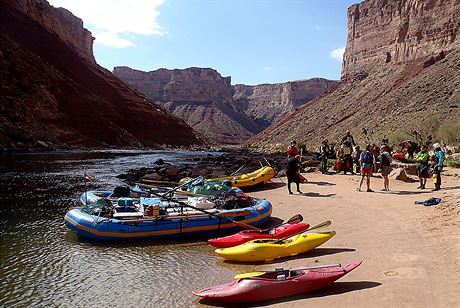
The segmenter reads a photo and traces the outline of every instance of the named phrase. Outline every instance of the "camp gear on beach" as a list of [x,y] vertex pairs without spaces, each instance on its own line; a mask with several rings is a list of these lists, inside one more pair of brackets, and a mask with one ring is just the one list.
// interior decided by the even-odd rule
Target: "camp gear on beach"
[[227,210],[215,208],[203,210],[201,205],[183,202],[171,197],[164,197],[160,194],[156,195],[162,198],[146,198],[132,199],[134,206],[119,206],[117,199],[111,200],[107,199],[112,192],[108,191],[101,196],[101,192],[95,193],[90,192],[83,194],[81,198],[88,206],[69,210],[64,217],[66,226],[81,237],[102,240],[121,240],[144,239],[177,238],[187,236],[215,236],[223,232],[234,232],[242,228],[260,229],[254,227],[267,221],[270,217],[272,209],[270,202],[261,199],[251,198],[251,205],[246,207]]
[[436,198],[434,197],[427,200],[423,201],[415,201],[415,204],[421,204],[427,206],[436,205],[440,203],[441,202],[441,198]]
[[[268,166],[265,166],[251,173],[248,173],[236,176],[230,176],[217,178],[207,179],[206,178],[205,183],[212,181],[230,181],[231,186],[240,188],[244,189],[248,189],[257,187],[262,186],[275,176],[275,172],[273,168]],[[180,179],[180,183],[186,182],[189,178]]]
[[324,243],[334,236],[336,233],[334,230],[329,232],[315,233],[308,233],[304,232],[300,234],[281,240],[267,240],[263,239],[250,241],[237,246],[226,248],[219,248],[215,250],[218,255],[229,260],[243,262],[258,262],[276,259],[278,258],[291,256],[306,252]]
[[310,224],[300,223],[297,218],[296,222],[289,220],[288,222],[276,227],[268,229],[258,231],[248,230],[244,230],[232,235],[227,236],[208,240],[208,243],[215,247],[220,248],[224,248],[236,246],[252,240],[259,239],[279,239],[287,236],[291,236],[300,232],[303,232],[307,230]]
[[397,152],[392,154],[392,158],[396,159],[401,160],[405,159],[405,154],[400,152]]
[[338,279],[349,273],[360,265],[363,261],[354,261],[347,264],[339,264],[300,268],[296,269],[286,269],[278,268],[273,271],[265,271],[261,276],[236,279],[228,283],[199,290],[193,291],[193,294],[210,300],[231,303],[248,303],[276,299],[300,294],[328,286]]

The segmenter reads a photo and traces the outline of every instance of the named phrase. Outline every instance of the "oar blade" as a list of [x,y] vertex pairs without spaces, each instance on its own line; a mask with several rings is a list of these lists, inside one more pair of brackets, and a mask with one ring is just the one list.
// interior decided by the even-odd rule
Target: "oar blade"
[[311,227],[305,231],[303,232],[307,232],[308,231],[321,229],[327,227],[331,225],[331,221],[325,221],[321,223],[312,227]]
[[303,221],[303,219],[302,215],[298,214],[295,215],[289,219],[286,223],[289,224],[294,224],[299,223]]
[[234,278],[235,279],[241,279],[255,277],[260,276],[265,274],[267,272],[251,272],[247,273],[244,273],[235,275]]

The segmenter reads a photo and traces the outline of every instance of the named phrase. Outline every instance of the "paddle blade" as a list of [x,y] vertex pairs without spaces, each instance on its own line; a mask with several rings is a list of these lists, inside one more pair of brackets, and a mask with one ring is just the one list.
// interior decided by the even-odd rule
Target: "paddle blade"
[[295,215],[289,219],[286,223],[289,224],[294,224],[299,223],[303,221],[303,219],[302,215],[298,214],[296,215]]
[[234,276],[234,279],[241,279],[255,277],[260,276],[265,274],[267,272],[250,272],[248,273],[238,274]]
[[316,230],[321,229],[327,227],[331,225],[331,221],[326,221],[324,222],[323,222],[310,228],[305,231],[304,232],[312,230]]

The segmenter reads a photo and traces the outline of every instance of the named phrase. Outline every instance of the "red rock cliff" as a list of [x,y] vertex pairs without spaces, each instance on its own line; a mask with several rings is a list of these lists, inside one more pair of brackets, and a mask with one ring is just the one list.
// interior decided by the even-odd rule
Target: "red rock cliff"
[[46,0],[2,0],[10,5],[15,7],[21,11],[24,14],[38,22],[49,31],[53,32],[55,34],[79,54],[94,63],[95,59],[93,53],[93,39],[91,32],[83,27],[83,21],[79,18],[75,16],[69,11],[63,8],[55,8],[49,5]]
[[460,0],[366,0],[359,4],[355,4],[348,9],[348,39],[343,64],[342,79],[346,80],[363,72],[367,72],[370,67],[405,63],[415,60],[421,60],[438,56],[442,52],[443,54],[460,45],[458,37],[460,26]]
[[174,114],[185,120],[190,125],[214,143],[221,143],[236,144],[260,131],[260,127],[256,124],[243,113],[238,112],[233,103],[233,90],[230,77],[222,77],[215,69],[205,68],[193,68],[169,70],[163,69],[147,72],[136,70],[126,67],[114,67],[114,74],[131,85],[138,90],[143,93],[153,101],[161,104]]
[[[9,148],[60,146],[104,147],[109,146],[152,146],[163,145],[181,146],[201,143],[190,126],[159,106],[150,102],[145,96],[131,88],[108,71],[94,63],[89,61],[54,32],[43,26],[33,13],[29,17],[22,6],[25,2],[0,2],[0,147]],[[26,12],[55,10],[51,7],[46,7],[46,1],[26,1],[32,6]],[[65,29],[69,26],[65,24],[59,25],[56,18],[56,27]]]
[[286,114],[295,110],[306,103],[326,92],[331,90],[337,86],[338,82],[319,78],[313,78],[308,80],[304,80],[275,84],[263,84],[252,86],[239,84],[234,86],[235,92],[233,97],[235,102],[247,115],[258,123],[265,127],[276,122]]

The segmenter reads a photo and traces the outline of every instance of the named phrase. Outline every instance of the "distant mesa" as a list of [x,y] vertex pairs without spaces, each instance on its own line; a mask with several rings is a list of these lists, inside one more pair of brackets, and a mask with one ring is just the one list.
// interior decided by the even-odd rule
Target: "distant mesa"
[[277,121],[284,115],[302,106],[323,93],[334,88],[339,82],[320,78],[276,84],[265,84],[252,86],[240,84],[232,86],[230,77],[222,77],[216,70],[209,68],[194,68],[167,70],[163,69],[147,72],[132,69],[128,67],[115,67],[113,73],[154,101],[162,105],[168,110],[183,119],[196,130],[206,137],[209,142],[221,144],[239,144]]

